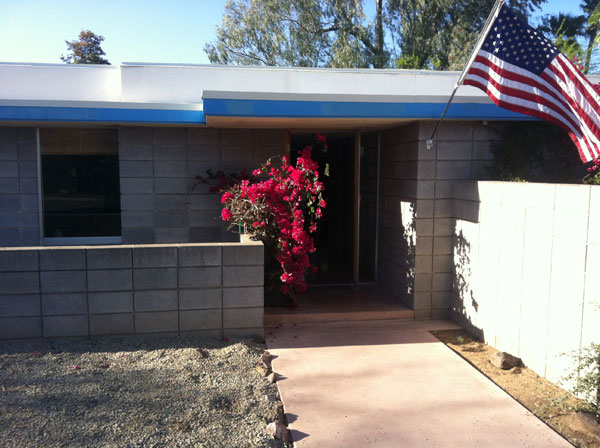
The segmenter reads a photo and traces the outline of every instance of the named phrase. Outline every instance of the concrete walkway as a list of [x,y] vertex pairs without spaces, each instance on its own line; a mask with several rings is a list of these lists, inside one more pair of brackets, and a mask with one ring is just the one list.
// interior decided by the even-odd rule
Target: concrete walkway
[[571,447],[569,443],[539,420],[465,361],[431,335],[428,330],[458,328],[452,323],[436,321],[384,321],[292,326],[265,330],[269,351],[274,355],[273,369],[283,377],[278,384],[297,447],[436,447]]

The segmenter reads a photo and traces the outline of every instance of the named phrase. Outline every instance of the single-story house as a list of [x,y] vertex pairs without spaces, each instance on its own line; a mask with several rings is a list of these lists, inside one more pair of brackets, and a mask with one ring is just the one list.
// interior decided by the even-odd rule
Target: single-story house
[[11,338],[220,331],[236,334],[263,334],[263,249],[259,243],[240,243],[221,225],[219,200],[196,176],[206,176],[207,170],[231,172],[254,169],[271,156],[295,153],[316,131],[328,135],[331,178],[327,189],[328,214],[318,237],[320,282],[334,284],[376,283],[422,319],[454,317],[469,320],[479,329],[476,313],[464,297],[464,250],[479,243],[460,239],[465,226],[481,223],[488,208],[482,206],[482,183],[491,158],[490,145],[505,122],[532,119],[495,106],[484,93],[470,86],[460,87],[432,149],[425,146],[460,74],[454,72],[173,65],[131,63],[115,66],[2,63],[0,71],[0,338]]

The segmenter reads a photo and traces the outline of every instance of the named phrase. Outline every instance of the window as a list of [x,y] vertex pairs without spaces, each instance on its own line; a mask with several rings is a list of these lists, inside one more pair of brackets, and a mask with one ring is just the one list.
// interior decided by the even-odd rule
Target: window
[[40,129],[40,142],[44,238],[103,237],[121,236],[120,200],[118,156],[118,135],[116,129],[79,129],[56,128],[52,129]]

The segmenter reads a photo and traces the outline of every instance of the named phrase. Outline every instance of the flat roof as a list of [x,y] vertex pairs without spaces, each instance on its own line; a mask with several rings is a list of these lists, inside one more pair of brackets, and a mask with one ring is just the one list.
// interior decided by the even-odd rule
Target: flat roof
[[[350,127],[391,125],[412,120],[433,120],[439,118],[459,76],[459,72],[400,70],[257,67],[125,63],[119,66],[51,64],[0,63],[0,122],[19,123],[54,123],[147,124],[250,127],[283,127],[318,120]],[[499,108],[482,91],[470,86],[460,86],[446,118],[457,120],[531,120],[531,117]]]

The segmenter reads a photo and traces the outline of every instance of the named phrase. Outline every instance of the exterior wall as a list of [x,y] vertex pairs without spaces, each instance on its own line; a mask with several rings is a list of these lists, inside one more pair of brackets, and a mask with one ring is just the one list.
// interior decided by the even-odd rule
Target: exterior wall
[[37,165],[36,137],[34,128],[0,127],[0,246],[24,246],[39,245],[40,239],[38,206]]
[[260,242],[242,243],[122,246],[6,248],[0,249],[0,339],[55,337],[85,337],[115,335],[139,335],[153,333],[176,334],[199,332],[211,334],[252,335],[263,336],[263,247]]
[[520,356],[526,365],[552,381],[559,381],[572,363],[572,358],[559,355],[600,340],[600,296],[594,284],[600,270],[600,186],[492,182],[465,182],[458,185],[456,206],[457,216],[453,252],[455,269],[452,308],[453,318],[499,349]]
[[125,244],[175,243],[233,241],[237,236],[225,231],[221,223],[219,197],[208,192],[210,185],[198,183],[195,176],[207,177],[206,170],[241,173],[243,169],[250,170],[259,166],[271,156],[283,154],[284,146],[284,132],[280,130],[254,130],[234,129],[122,127],[119,132],[119,150],[121,183],[122,237]]

